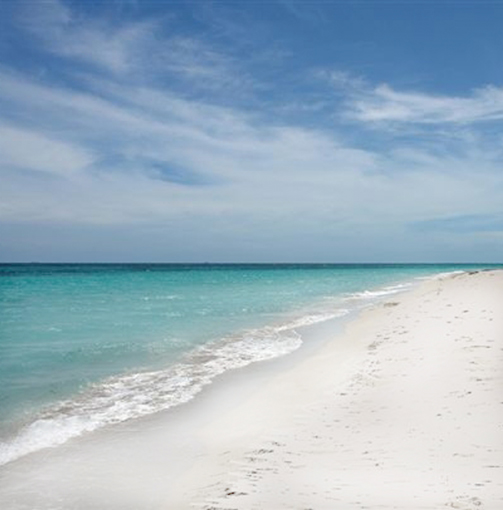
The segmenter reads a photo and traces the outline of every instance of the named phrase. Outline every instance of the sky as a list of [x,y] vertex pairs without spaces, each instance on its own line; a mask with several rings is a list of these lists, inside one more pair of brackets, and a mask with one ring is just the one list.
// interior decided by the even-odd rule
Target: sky
[[398,0],[253,0],[141,0],[0,0],[0,262],[503,262],[503,1]]

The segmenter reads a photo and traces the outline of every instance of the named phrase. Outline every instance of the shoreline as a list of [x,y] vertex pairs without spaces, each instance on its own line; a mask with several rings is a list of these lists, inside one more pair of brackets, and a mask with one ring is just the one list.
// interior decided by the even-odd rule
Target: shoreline
[[188,404],[117,426],[15,462],[1,471],[0,504],[7,509],[36,508],[128,509],[132,508],[200,509],[305,508],[321,509],[344,508],[425,508],[496,509],[503,507],[503,453],[501,444],[503,409],[496,389],[503,387],[502,370],[503,320],[499,315],[503,304],[503,271],[465,273],[424,281],[409,291],[391,296],[346,323],[342,331],[332,331],[329,324],[319,327],[319,344],[311,351],[263,362],[222,375]]
[[[396,281],[372,289],[351,292],[330,297],[329,302],[320,298],[299,308],[273,315],[271,322],[243,328],[194,347],[166,366],[148,369],[127,371],[122,374],[112,375],[87,386],[73,395],[58,399],[18,421],[21,425],[14,435],[0,438],[0,467],[47,448],[56,448],[85,435],[132,420],[142,419],[178,406],[187,404],[221,377],[255,363],[264,363],[285,358],[292,359],[307,355],[316,345],[315,339],[320,336],[315,333],[319,325],[323,328],[331,328],[328,333],[328,339],[344,324],[356,316],[360,310],[390,295],[401,292],[417,283],[415,279],[410,281]],[[114,393],[117,398],[124,398],[117,414],[111,409],[115,404]],[[183,379],[191,380],[189,384],[178,384]],[[165,392],[163,386],[170,386],[173,391]],[[306,344],[304,331],[309,339]],[[271,341],[262,342],[270,336]]]
[[[230,475],[214,475],[214,484],[201,491],[198,507],[206,509],[297,508],[389,508],[432,509],[444,507],[464,509],[486,508],[496,510],[503,506],[503,459],[502,436],[503,410],[500,391],[503,386],[503,318],[499,316],[503,303],[503,271],[465,273],[426,282],[417,289],[364,312],[357,320],[349,324],[343,336],[366,349],[342,378],[331,375],[328,360],[340,353],[331,343],[295,373],[283,375],[283,384],[287,386],[303,376],[317,372],[305,385],[311,400],[302,399],[306,409],[297,406],[289,415],[295,423],[283,422],[281,429],[247,450]],[[208,431],[208,438],[218,433],[221,423]],[[234,421],[239,422],[248,411],[243,409]]]

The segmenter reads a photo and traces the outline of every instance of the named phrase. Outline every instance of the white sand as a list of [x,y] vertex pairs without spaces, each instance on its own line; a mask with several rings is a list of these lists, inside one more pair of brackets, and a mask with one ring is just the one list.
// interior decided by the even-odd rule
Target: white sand
[[109,429],[63,447],[31,455],[0,470],[0,507],[4,509],[155,509],[178,510],[193,508],[221,510],[342,509],[503,509],[503,271],[490,271],[425,282],[416,290],[392,299],[362,314],[346,331],[306,357],[298,355],[231,374],[190,403],[177,410]]
[[[209,425],[201,437],[208,446],[212,463],[203,474],[194,469],[192,481],[207,480],[208,485],[192,499],[204,508],[330,509],[395,508],[399,509],[480,508],[499,510],[503,508],[503,272],[486,272],[425,283],[420,289],[368,312],[349,327],[345,337],[345,345],[366,347],[365,351],[341,354],[341,342],[328,345],[316,356],[280,375],[258,394],[228,415]],[[257,419],[265,423],[257,435]],[[219,462],[222,470],[214,469]]]

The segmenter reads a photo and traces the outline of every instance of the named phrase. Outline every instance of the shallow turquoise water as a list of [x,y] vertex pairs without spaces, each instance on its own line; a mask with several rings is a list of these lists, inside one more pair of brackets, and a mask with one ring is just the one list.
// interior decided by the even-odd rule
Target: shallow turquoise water
[[184,402],[191,398],[218,373],[250,363],[284,354],[297,348],[302,343],[295,326],[345,314],[349,305],[348,296],[366,297],[362,292],[388,286],[384,293],[399,290],[392,285],[426,275],[476,267],[463,265],[151,265],[146,264],[80,265],[0,265],[0,439],[0,464],[41,447],[58,444],[73,436],[110,424],[140,416]]

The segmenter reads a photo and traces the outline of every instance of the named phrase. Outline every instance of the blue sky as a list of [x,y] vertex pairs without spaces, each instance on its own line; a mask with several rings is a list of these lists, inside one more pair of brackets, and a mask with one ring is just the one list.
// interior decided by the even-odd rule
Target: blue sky
[[0,2],[0,261],[302,261],[323,262],[466,261],[495,262],[503,260],[503,3],[487,1],[272,1],[124,1],[4,0]]

